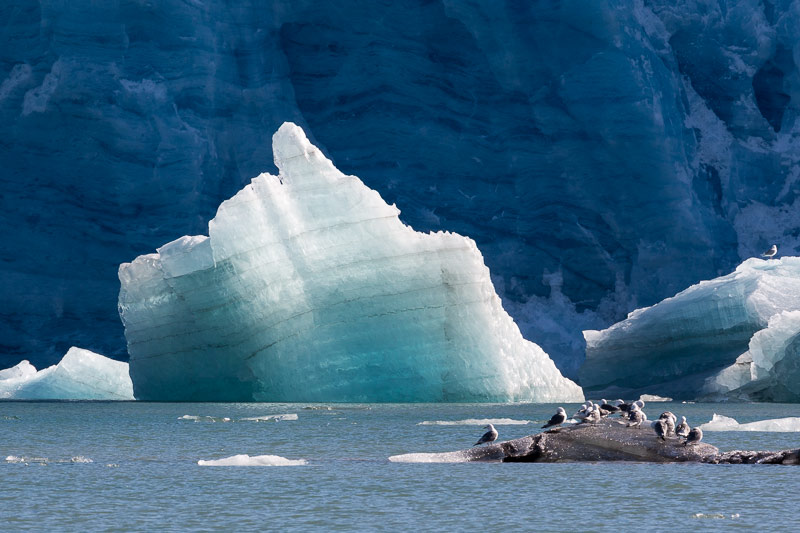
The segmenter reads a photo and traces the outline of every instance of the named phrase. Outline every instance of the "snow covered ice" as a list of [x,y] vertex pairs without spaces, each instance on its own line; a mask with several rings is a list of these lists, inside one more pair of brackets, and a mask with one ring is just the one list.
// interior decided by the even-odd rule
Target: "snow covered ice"
[[119,308],[128,344],[135,397],[148,400],[283,401],[583,401],[582,389],[561,375],[548,355],[537,345],[524,339],[515,323],[503,309],[474,241],[453,233],[420,234],[399,220],[399,211],[354,176],[344,175],[308,141],[300,127],[286,122],[272,138],[278,176],[263,174],[221,206],[209,226],[209,236],[183,237],[120,267]]
[[800,417],[790,417],[775,419],[762,420],[746,423],[740,423],[733,418],[721,415],[715,413],[710,421],[698,426],[704,431],[738,431],[761,432],[800,432]]
[[748,259],[731,274],[697,284],[651,307],[634,311],[624,320],[603,331],[584,331],[587,347],[586,361],[580,371],[581,383],[586,390],[613,395],[633,391],[649,392],[678,398],[735,399],[796,402],[800,399],[800,264],[798,256],[772,260]]
[[87,400],[133,400],[133,388],[128,372],[128,364],[110,359],[85,349],[71,347],[58,364],[38,371],[27,361],[23,361],[14,367],[0,371],[0,398],[7,399]]

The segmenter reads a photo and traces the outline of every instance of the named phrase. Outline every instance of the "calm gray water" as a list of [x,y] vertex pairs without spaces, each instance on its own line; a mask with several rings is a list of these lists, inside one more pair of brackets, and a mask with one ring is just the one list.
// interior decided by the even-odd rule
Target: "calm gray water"
[[[0,402],[0,530],[71,531],[194,531],[427,530],[638,531],[762,529],[772,531],[799,530],[800,467],[753,465],[619,464],[394,463],[387,458],[396,454],[451,451],[470,447],[483,432],[479,424],[419,425],[423,422],[498,419],[531,422],[523,425],[497,425],[501,441],[534,433],[555,411],[554,405],[415,404],[411,405],[197,404],[44,402]],[[740,423],[799,415],[800,406],[772,404],[671,404],[648,404],[650,418],[667,409],[687,417],[692,426],[708,421],[715,412],[736,418]],[[800,433],[707,432],[704,440],[724,450],[800,448]],[[278,456],[308,463],[296,466],[199,466],[198,460],[216,460],[240,454]],[[246,421],[242,418],[281,414],[298,415],[296,420]],[[179,419],[185,415],[208,417],[197,420]]]

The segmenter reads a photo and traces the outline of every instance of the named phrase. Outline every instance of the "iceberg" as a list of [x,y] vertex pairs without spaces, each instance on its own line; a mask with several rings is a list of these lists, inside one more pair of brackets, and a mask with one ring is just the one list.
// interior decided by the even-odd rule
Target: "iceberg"
[[580,370],[580,382],[585,390],[613,396],[634,392],[646,392],[680,399],[736,397],[780,401],[800,401],[800,372],[797,368],[800,322],[800,257],[785,257],[780,259],[763,260],[752,258],[745,261],[731,274],[699,283],[653,306],[634,311],[624,320],[603,331],[584,330],[587,346],[585,363]]
[[800,311],[784,311],[771,317],[766,328],[755,333],[749,343],[749,349],[737,358],[734,363],[706,380],[703,391],[706,395],[706,399],[732,399],[758,401],[789,402],[800,402]]
[[737,431],[760,432],[800,432],[800,417],[789,417],[777,419],[771,419],[763,420],[747,423],[740,423],[733,418],[721,415],[715,413],[710,421],[699,426],[704,431]]
[[220,207],[208,226],[209,236],[185,236],[119,267],[119,309],[127,340],[134,391],[137,399],[188,401],[418,402],[461,401],[582,401],[582,389],[562,375],[541,347],[524,339],[495,292],[480,251],[472,240],[450,232],[419,233],[399,220],[400,211],[355,177],[343,174],[309,141],[300,127],[287,122],[273,135],[273,152],[279,175],[262,174]]
[[51,400],[134,400],[132,383],[128,373],[128,364],[110,359],[88,350],[71,347],[58,364],[38,371],[26,360],[11,368],[0,371],[0,399]]

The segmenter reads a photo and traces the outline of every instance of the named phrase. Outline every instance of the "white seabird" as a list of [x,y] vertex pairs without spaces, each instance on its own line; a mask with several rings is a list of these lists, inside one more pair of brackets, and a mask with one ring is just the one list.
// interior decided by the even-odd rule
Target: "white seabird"
[[686,417],[682,415],[681,419],[681,423],[676,427],[675,433],[678,437],[687,438],[690,432],[690,428],[686,421]]
[[634,403],[631,407],[628,417],[629,421],[626,427],[639,427],[646,419],[644,413],[641,409],[638,404]]
[[684,447],[689,444],[694,444],[698,443],[702,440],[703,436],[703,432],[699,427],[695,427],[690,430],[684,443]]
[[472,446],[476,446],[485,443],[489,444],[496,440],[498,436],[498,433],[493,424],[489,424],[483,428],[489,430],[481,436],[481,438]]
[[[613,405],[609,403],[604,399],[602,399],[600,404],[601,414],[605,416],[611,414],[615,413],[620,411],[620,409],[617,405]],[[604,410],[605,411],[605,415],[603,414]]]
[[763,253],[761,257],[765,257],[769,259],[773,257],[777,254],[777,245],[773,244],[770,249]]
[[599,405],[594,404],[587,414],[583,420],[584,423],[595,423],[602,419]]
[[665,441],[668,429],[667,422],[665,418],[661,418],[653,423],[653,427],[657,436],[661,439]]
[[554,426],[560,425],[567,420],[567,416],[566,412],[563,407],[558,407],[557,413],[551,417],[551,419],[541,428],[548,428]]
[[666,411],[660,415],[659,420],[664,420],[666,427],[666,436],[670,436],[675,434],[676,424],[677,419],[675,415],[670,411]]

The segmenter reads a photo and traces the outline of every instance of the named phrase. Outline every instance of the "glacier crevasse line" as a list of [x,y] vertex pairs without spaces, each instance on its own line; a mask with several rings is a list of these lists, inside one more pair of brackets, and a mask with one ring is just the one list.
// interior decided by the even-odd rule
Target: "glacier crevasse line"
[[421,234],[399,221],[399,211],[354,176],[344,175],[309,142],[301,128],[286,122],[273,136],[274,159],[280,175],[261,174],[229,200],[223,202],[209,225],[209,236],[182,237],[119,267],[119,309],[127,340],[135,397],[148,400],[294,401],[583,401],[581,388],[562,376],[548,355],[537,345],[524,339],[497,296],[475,241],[449,232]]

